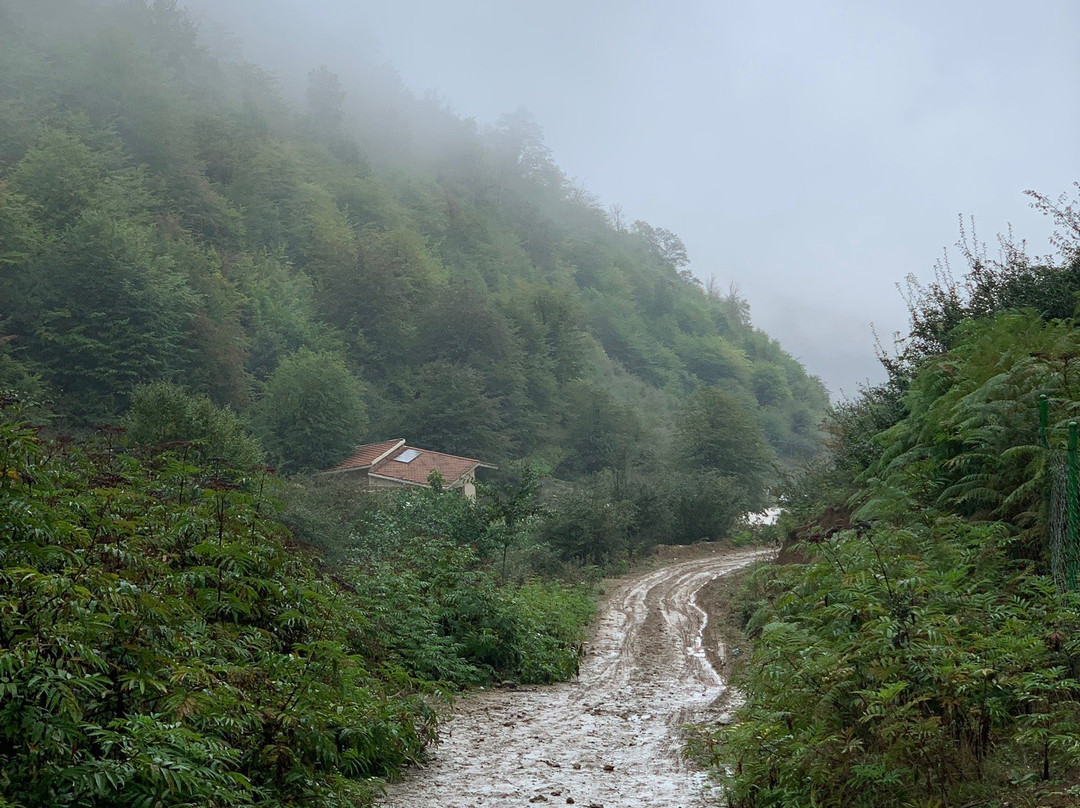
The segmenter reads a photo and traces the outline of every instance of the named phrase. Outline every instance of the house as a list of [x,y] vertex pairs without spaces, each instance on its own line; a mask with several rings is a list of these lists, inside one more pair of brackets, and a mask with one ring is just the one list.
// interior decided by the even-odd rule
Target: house
[[356,479],[364,488],[381,489],[409,486],[429,487],[429,476],[435,471],[443,478],[444,488],[459,491],[471,500],[476,498],[475,477],[477,468],[496,469],[493,465],[477,460],[419,448],[407,446],[404,439],[395,439],[377,443],[358,446],[345,460],[321,474],[347,474]]

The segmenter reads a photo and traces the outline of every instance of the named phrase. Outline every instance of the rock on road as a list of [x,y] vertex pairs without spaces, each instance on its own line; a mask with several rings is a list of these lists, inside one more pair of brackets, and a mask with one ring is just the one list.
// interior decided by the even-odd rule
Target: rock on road
[[706,659],[702,639],[706,616],[696,603],[695,595],[706,583],[764,557],[762,551],[726,550],[668,565],[611,582],[578,680],[560,685],[483,692],[460,701],[430,764],[412,771],[403,782],[389,786],[383,808],[499,808],[547,803],[578,806],[684,808],[709,804],[707,776],[681,760],[681,727],[718,709],[727,685]]

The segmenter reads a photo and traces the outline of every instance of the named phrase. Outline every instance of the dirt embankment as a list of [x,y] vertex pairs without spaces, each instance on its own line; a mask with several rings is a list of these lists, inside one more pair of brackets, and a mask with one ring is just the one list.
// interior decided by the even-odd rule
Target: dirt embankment
[[706,653],[706,616],[696,602],[697,593],[710,582],[762,558],[759,550],[732,550],[715,547],[690,550],[691,558],[668,557],[659,568],[611,581],[578,680],[561,685],[481,692],[460,702],[430,765],[417,769],[401,783],[389,787],[385,808],[422,808],[472,806],[495,808],[543,803],[589,806],[654,806],[658,808],[685,808],[708,804],[708,778],[681,759],[682,726],[690,722],[722,718],[727,685],[710,660],[724,657]]

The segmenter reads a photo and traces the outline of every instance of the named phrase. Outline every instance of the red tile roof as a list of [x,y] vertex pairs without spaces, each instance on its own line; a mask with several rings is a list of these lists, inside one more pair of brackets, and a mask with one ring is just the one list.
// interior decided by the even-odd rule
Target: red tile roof
[[[427,486],[431,471],[437,471],[443,478],[447,487],[452,486],[478,467],[495,468],[491,465],[478,460],[407,446],[403,440],[392,440],[357,447],[350,456],[327,472],[341,472],[367,469],[369,475],[408,484]],[[403,462],[397,459],[409,451],[415,452],[416,456],[409,462]]]
[[378,443],[359,446],[344,460],[327,471],[336,472],[370,469],[374,463],[380,460],[396,449],[404,446],[404,439],[395,439]]

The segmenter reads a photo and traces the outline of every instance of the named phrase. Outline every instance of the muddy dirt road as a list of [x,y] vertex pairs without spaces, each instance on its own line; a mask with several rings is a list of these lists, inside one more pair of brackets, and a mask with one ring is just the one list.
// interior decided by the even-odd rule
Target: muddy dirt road
[[611,582],[578,681],[554,686],[487,691],[460,701],[429,766],[412,771],[405,781],[389,786],[385,808],[498,808],[544,804],[616,807],[688,808],[711,804],[706,776],[680,760],[682,725],[724,712],[726,684],[707,659],[701,639],[706,617],[695,601],[695,593],[708,582],[763,557],[759,551],[725,550],[686,560],[672,560],[659,568]]

